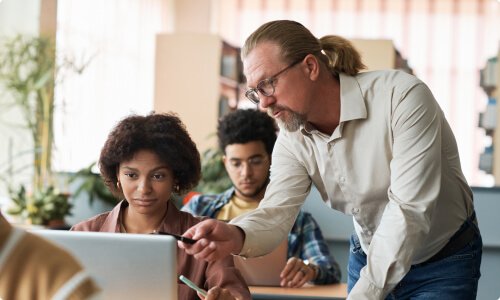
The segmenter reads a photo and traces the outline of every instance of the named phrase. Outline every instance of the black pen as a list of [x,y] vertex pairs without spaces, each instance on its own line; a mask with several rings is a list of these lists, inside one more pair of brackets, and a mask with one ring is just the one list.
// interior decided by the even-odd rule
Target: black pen
[[176,239],[183,242],[184,243],[189,244],[193,244],[197,242],[197,240],[192,239],[185,237],[176,234],[159,231],[157,232],[152,233],[154,234],[167,235],[172,236]]

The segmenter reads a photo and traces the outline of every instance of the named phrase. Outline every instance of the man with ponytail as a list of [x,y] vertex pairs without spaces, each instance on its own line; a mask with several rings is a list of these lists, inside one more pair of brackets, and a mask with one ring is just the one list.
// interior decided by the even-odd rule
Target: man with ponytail
[[199,240],[195,245],[181,245],[188,253],[209,261],[219,259],[231,253],[243,256],[257,256],[270,252],[287,235],[312,185],[316,186],[323,200],[334,209],[353,216],[355,232],[351,238],[351,248],[348,265],[348,299],[476,299],[482,251],[482,242],[475,215],[471,190],[462,172],[455,138],[438,104],[428,87],[416,77],[397,70],[360,72],[364,67],[359,54],[347,39],[330,35],[317,40],[303,25],[293,21],[282,20],[265,23],[248,37],[241,52],[248,86],[246,97],[277,120],[281,129],[273,151],[270,181],[262,201],[257,209],[226,224],[215,220],[207,220],[189,229],[184,235]]

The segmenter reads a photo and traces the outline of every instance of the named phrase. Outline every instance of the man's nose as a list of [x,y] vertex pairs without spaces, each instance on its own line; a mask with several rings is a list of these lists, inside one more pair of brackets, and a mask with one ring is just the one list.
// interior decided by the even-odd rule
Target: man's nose
[[241,167],[240,174],[245,177],[251,176],[252,172],[252,168],[250,164],[246,162],[244,163],[242,163]]
[[272,105],[276,102],[276,99],[272,96],[259,95],[260,101],[259,103],[261,108],[264,109],[265,109]]

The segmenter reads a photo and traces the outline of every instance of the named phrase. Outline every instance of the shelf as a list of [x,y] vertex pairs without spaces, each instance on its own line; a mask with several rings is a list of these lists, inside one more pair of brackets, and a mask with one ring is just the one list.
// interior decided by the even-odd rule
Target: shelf
[[384,39],[350,39],[355,48],[361,53],[363,63],[367,66],[366,71],[390,69],[399,69],[411,74],[413,74],[413,70],[410,68],[406,59],[402,57],[401,53],[396,49],[392,40]]
[[200,152],[216,146],[216,139],[212,137],[217,129],[217,120],[223,115],[236,108],[239,98],[242,65],[240,57],[240,49],[232,46],[225,42],[218,35],[203,33],[174,33],[170,34],[158,34],[156,40],[155,85],[154,109],[158,112],[167,112],[171,111],[177,113],[185,125]]
[[480,113],[480,127],[485,129],[485,134],[491,137],[492,141],[491,145],[485,145],[487,148],[493,146],[481,154],[480,162],[483,163],[486,161],[491,162],[490,166],[482,167],[480,169],[492,174],[496,185],[500,185],[500,96],[500,49],[497,56],[487,60],[484,68],[480,70],[480,86],[488,97],[488,105],[485,112]]

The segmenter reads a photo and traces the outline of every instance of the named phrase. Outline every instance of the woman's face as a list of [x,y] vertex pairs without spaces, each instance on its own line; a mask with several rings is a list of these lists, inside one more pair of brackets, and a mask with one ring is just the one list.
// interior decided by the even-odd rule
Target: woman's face
[[123,161],[119,166],[118,179],[121,185],[123,193],[129,204],[129,208],[137,213],[144,214],[152,214],[163,213],[167,203],[173,190],[174,183],[175,183],[172,172],[165,163],[163,163],[155,153],[149,150],[140,150],[134,154],[133,158],[127,161]]

